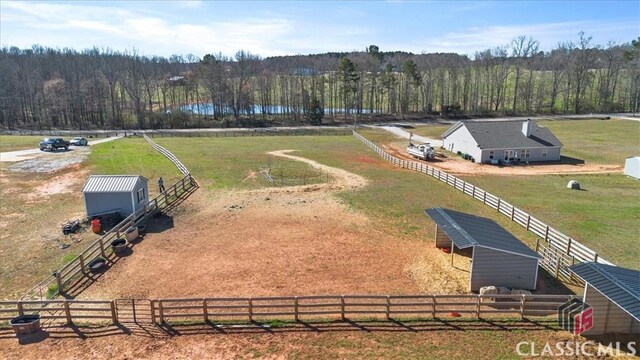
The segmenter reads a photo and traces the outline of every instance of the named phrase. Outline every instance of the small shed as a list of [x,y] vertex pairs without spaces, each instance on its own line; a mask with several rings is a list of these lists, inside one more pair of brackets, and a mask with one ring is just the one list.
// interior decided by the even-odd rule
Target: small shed
[[598,335],[611,333],[640,334],[640,271],[609,265],[593,262],[577,264],[568,269],[585,282],[583,301],[593,309],[592,316],[593,326],[582,334],[587,335]]
[[636,179],[640,179],[640,156],[635,156],[637,157],[631,157],[626,159],[625,163],[624,174],[628,176],[632,177]]
[[522,289],[536,289],[538,269],[538,263],[541,258],[538,254],[516,238],[495,222],[489,219],[447,209],[437,208],[424,210],[426,214],[436,223],[435,242],[436,247],[450,247],[452,262],[456,249],[465,249],[472,248],[472,260],[470,274],[470,291],[477,291],[484,286],[499,286]]
[[88,179],[83,188],[84,202],[88,217],[107,213],[118,212],[123,216],[127,216],[148,205],[148,180],[142,176],[138,175],[91,175]]

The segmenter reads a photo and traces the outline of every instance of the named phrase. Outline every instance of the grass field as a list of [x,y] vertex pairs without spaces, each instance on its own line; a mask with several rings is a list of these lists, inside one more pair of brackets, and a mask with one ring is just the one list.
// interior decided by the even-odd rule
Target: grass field
[[[637,246],[637,234],[640,230],[640,182],[618,174],[542,175],[531,177],[483,175],[479,176],[463,175],[462,178],[514,204],[600,253],[608,260],[623,266],[640,269],[640,252]],[[623,164],[625,158],[640,151],[640,122],[611,120],[547,120],[538,124],[549,127],[565,146],[562,151],[563,155],[581,159],[588,163]],[[380,143],[394,142],[398,139],[386,132],[369,130],[364,135],[373,141]],[[413,132],[432,137],[446,130],[447,126],[418,126]],[[586,191],[569,191],[565,186],[571,179],[579,181]]]
[[43,138],[43,136],[22,136],[4,135],[0,135],[0,152],[14,151],[19,150],[30,149],[34,149],[38,148],[38,144]]

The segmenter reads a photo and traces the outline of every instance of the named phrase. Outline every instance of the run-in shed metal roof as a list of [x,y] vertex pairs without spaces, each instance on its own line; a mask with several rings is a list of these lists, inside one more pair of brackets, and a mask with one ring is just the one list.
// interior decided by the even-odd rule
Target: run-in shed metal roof
[[112,193],[129,192],[133,191],[139,178],[141,178],[145,181],[149,181],[147,179],[139,175],[91,175],[85,184],[83,189],[83,193]]
[[426,209],[425,212],[438,226],[457,247],[461,249],[477,246],[510,253],[532,258],[540,259],[540,256],[495,222],[489,219],[455,211],[441,208]]
[[640,271],[619,267],[597,263],[588,262],[590,263],[583,263],[572,266],[568,268],[584,281],[590,285],[638,321],[640,321]]

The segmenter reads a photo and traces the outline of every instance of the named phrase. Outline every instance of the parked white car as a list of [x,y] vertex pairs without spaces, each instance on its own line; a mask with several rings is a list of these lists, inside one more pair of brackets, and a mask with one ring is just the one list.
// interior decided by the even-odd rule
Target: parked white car
[[76,146],[84,146],[88,145],[88,142],[86,138],[80,137],[76,137],[70,140],[70,144]]

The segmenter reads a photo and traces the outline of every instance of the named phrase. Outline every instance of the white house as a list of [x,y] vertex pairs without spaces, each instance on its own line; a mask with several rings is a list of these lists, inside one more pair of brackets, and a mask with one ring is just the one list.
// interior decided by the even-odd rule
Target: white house
[[457,122],[443,134],[443,145],[445,149],[456,152],[466,153],[473,157],[475,161],[484,163],[502,161],[560,161],[560,153],[563,145],[549,129],[538,125],[535,121],[527,120],[514,120],[512,121],[501,121]]

